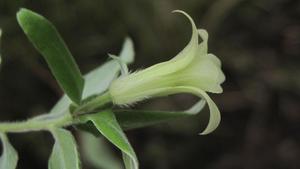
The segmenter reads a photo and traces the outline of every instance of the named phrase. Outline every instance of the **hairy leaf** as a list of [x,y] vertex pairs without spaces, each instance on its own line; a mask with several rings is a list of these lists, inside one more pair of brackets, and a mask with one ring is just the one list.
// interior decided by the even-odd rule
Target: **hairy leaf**
[[121,110],[123,109],[118,110],[114,110],[114,112],[118,121],[122,128],[126,130],[144,127],[156,124],[165,122],[171,120],[184,117],[188,117],[197,113],[201,111],[205,104],[205,101],[201,100],[191,108],[189,110],[183,111],[163,111],[143,110]]
[[104,137],[105,137],[117,147],[122,151],[123,155],[126,158],[123,158],[125,163],[126,169],[138,169],[138,161],[135,153],[128,140],[126,136],[119,125],[112,111],[108,110],[106,111],[105,111],[90,115],[86,116],[87,120],[90,120]]
[[79,169],[80,167],[80,161],[75,140],[72,134],[67,130],[60,128],[59,129],[55,129],[51,130],[52,133],[55,139],[55,143],[49,160],[48,167],[50,169]]
[[40,15],[34,12],[27,9],[21,9],[17,14],[18,23],[21,27],[29,39],[40,53],[43,55],[49,66],[54,76],[62,88],[72,101],[78,104],[80,103],[83,89],[84,85],[84,80],[76,63],[73,57],[64,42],[60,35],[54,26],[47,19]]
[[103,137],[96,137],[86,132],[81,132],[80,135],[82,146],[83,153],[82,155],[88,163],[95,167],[99,169],[122,169],[122,166],[119,160],[115,157],[113,153],[109,148]]
[[0,158],[0,169],[15,169],[17,167],[18,155],[16,151],[10,143],[6,135],[1,133],[0,132],[1,141],[2,139],[3,150],[2,154]]

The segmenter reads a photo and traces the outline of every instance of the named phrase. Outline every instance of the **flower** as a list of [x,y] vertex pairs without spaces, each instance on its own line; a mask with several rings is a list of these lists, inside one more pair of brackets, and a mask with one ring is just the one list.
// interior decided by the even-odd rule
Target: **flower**
[[[145,99],[180,93],[190,93],[199,96],[207,102],[210,110],[210,117],[209,122],[205,130],[200,134],[207,134],[216,129],[220,121],[220,113],[215,103],[211,99],[206,92],[218,93],[222,93],[222,89],[221,84],[225,81],[225,77],[221,69],[221,62],[215,55],[207,53],[207,49],[208,33],[203,29],[197,29],[191,17],[183,11],[177,10],[173,11],[185,15],[189,20],[192,26],[192,36],[190,41],[186,47],[171,60],[154,65],[150,67],[124,76],[124,75],[114,80],[110,86],[109,91],[113,103],[117,105],[129,105]],[[202,42],[198,43],[198,35],[202,38]]]

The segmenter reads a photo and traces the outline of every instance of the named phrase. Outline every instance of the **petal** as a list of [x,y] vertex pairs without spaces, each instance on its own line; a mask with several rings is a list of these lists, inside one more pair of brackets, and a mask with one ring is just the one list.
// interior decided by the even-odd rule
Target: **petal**
[[199,134],[203,134],[202,135],[208,134],[215,130],[218,126],[220,122],[221,118],[221,116],[218,108],[211,98],[210,98],[206,92],[200,89],[194,87],[186,86],[179,86],[177,87],[172,87],[168,88],[160,89],[160,93],[156,96],[161,96],[173,94],[182,93],[190,93],[202,98],[206,101],[209,107],[210,113],[209,121],[207,126],[204,131]]
[[218,67],[221,67],[221,62],[219,58],[213,54],[209,53],[211,54],[207,54],[207,57],[209,57],[209,59],[213,61]]
[[208,51],[208,34],[206,30],[204,29],[198,29],[198,35],[202,38],[202,42],[199,44],[197,54],[201,56],[206,55]]
[[212,60],[208,58],[210,57],[207,56],[203,57],[199,57],[194,60],[192,64],[191,64],[185,69],[177,73],[175,77],[177,82],[178,86],[192,86],[197,88],[201,88],[202,90],[211,92],[216,93],[221,93],[222,89],[220,85],[223,81],[225,76],[219,66],[216,65],[213,60]]
[[205,100],[202,99],[200,100],[190,108],[184,111],[185,112],[188,114],[193,115],[198,113],[202,110],[206,103]]
[[192,26],[192,36],[190,41],[186,47],[172,59],[172,61],[176,61],[182,58],[184,58],[186,60],[190,59],[190,61],[196,56],[192,54],[195,54],[197,45],[198,43],[198,34],[196,26],[193,20],[188,14],[183,11],[179,10],[174,10],[173,13],[180,13],[187,17],[189,20]]
[[203,135],[208,134],[215,130],[218,126],[220,122],[221,118],[221,116],[219,110],[217,106],[205,91],[201,90],[197,90],[199,97],[202,96],[206,101],[209,107],[210,113],[209,123],[208,124],[206,128],[201,134]]
[[189,20],[192,26],[192,34],[191,39],[187,46],[171,60],[154,65],[141,71],[134,74],[130,77],[143,76],[151,77],[156,76],[160,76],[172,73],[184,68],[190,63],[191,63],[196,56],[196,54],[198,47],[198,35],[196,26],[193,20],[188,14],[183,11],[177,10],[176,10],[172,12],[180,13],[186,16]]

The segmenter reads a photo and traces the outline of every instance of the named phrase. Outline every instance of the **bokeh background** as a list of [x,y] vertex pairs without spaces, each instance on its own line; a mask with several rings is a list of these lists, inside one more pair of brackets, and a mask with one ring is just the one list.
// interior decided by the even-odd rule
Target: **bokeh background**
[[[182,9],[193,17],[198,27],[207,29],[209,33],[209,51],[220,57],[227,80],[223,85],[225,93],[212,96],[222,112],[222,123],[215,132],[206,136],[196,135],[206,126],[208,110],[204,110],[197,117],[181,119],[160,125],[126,132],[139,158],[142,169],[300,169],[300,26],[300,0],[133,0],[91,0],[87,1],[77,0],[45,0],[41,1],[27,0],[0,0],[0,26],[3,30],[1,49],[3,60],[0,75],[0,121],[22,120],[48,111],[60,97],[62,93],[43,60],[27,39],[18,25],[14,16],[20,7],[26,7],[43,15],[53,22],[68,45],[83,73],[93,69],[107,60],[107,53],[117,54],[125,37],[130,36],[134,41],[136,53],[136,62],[129,68],[133,71],[172,58],[186,45],[190,37],[190,26],[185,18],[177,14],[170,14],[173,9]],[[19,169],[47,169],[47,161],[53,142],[52,136],[45,132],[23,134],[10,134],[10,139],[20,155]],[[180,95],[172,97],[152,100],[139,104],[137,108],[182,110],[192,105],[197,99],[188,95]],[[86,162],[82,156],[83,169],[94,169]],[[80,135],[76,135],[80,146]],[[112,148],[115,154],[119,155],[118,151]]]

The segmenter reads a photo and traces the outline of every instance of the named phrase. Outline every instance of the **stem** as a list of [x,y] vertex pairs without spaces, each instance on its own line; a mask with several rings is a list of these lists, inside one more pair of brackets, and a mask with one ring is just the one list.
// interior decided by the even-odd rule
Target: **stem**
[[7,132],[11,132],[16,133],[32,131],[49,130],[54,127],[63,127],[71,124],[74,122],[71,115],[69,114],[64,114],[64,115],[59,117],[59,118],[46,119],[44,120],[30,119],[26,121],[16,122],[8,122],[0,123],[0,132],[4,133]]
[[74,112],[63,114],[47,114],[36,117],[33,118],[26,121],[12,122],[8,122],[0,123],[0,133],[12,132],[16,133],[32,131],[49,130],[50,130],[55,127],[63,127],[77,123],[80,123],[80,119],[79,115],[88,114],[88,113],[97,111],[99,109],[103,108],[109,104],[110,102],[111,104],[111,99],[110,94],[107,92],[102,95],[100,95],[84,103],[76,108]]
[[102,108],[106,106],[111,103],[111,97],[109,93],[107,92],[103,94],[96,97],[89,101],[88,101],[77,108],[75,110],[73,114],[78,115],[86,114],[92,112],[97,111],[97,110]]

